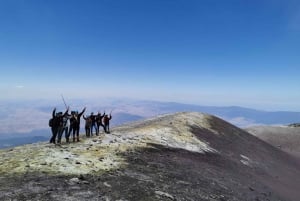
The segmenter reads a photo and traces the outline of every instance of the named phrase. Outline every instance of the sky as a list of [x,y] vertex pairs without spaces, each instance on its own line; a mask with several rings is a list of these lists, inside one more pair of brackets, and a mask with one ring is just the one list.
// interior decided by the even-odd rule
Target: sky
[[171,0],[6,0],[0,0],[0,100],[23,100],[60,98],[62,93],[65,97],[87,99],[111,97],[180,102],[204,105],[217,105],[221,106],[234,105],[270,110],[287,110],[300,111],[299,75],[300,71],[300,1],[294,0]]

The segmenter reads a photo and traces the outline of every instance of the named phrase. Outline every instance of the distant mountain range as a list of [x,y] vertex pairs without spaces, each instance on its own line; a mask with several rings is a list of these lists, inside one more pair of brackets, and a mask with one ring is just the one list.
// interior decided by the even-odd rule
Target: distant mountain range
[[[141,101],[136,103],[137,112],[133,110],[122,114],[124,120],[125,116],[134,114],[136,119],[148,117],[153,116],[160,114],[179,112],[185,111],[188,112],[203,112],[211,114],[219,117],[224,119],[237,126],[242,127],[246,127],[256,125],[282,125],[300,122],[300,112],[282,111],[266,111],[247,108],[235,106],[225,107],[209,106],[205,106],[186,104],[177,103],[173,102],[163,102],[145,101]],[[117,124],[124,123],[117,121],[120,119],[115,119]],[[134,108],[134,103],[130,106]]]
[[[178,112],[202,112],[211,114],[219,117],[239,127],[244,128],[259,125],[286,125],[300,122],[300,112],[284,111],[266,111],[234,106],[227,107],[208,106],[204,106],[171,102],[148,101],[128,100],[120,100],[111,99],[107,100],[77,100],[67,101],[71,103],[71,109],[79,110],[81,111],[83,107],[87,107],[86,116],[92,112],[97,113],[98,111],[103,112],[112,113],[113,118],[111,122],[112,127],[135,121],[142,120],[162,114]],[[0,107],[0,148],[13,146],[45,140],[48,140],[51,134],[50,128],[48,126],[48,121],[51,116],[53,108],[56,107],[60,110],[65,110],[64,105],[57,107],[52,101],[27,101],[25,102],[19,102],[9,103],[1,102]],[[81,121],[81,133],[84,133],[84,120]]]

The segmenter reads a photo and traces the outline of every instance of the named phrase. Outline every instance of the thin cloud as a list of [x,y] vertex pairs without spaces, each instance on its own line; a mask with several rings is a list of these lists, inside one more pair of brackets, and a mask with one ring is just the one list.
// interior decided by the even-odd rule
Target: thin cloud
[[17,85],[16,88],[21,89],[25,87],[22,85]]

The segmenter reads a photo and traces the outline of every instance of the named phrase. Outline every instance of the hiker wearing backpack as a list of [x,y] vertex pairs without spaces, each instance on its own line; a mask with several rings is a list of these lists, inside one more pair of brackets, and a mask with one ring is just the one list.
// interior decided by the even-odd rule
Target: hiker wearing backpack
[[[51,128],[52,136],[50,140],[50,143],[56,144],[56,138],[59,132],[60,132],[60,128],[62,127],[62,112],[56,113],[56,108],[54,108],[52,113],[52,117],[49,121],[49,125]],[[67,111],[65,113],[69,112],[68,111],[68,108]]]
[[56,114],[56,108],[54,108],[52,113],[52,117],[49,121],[49,125],[51,128],[52,136],[50,140],[50,143],[55,143],[53,144],[57,143],[55,141],[57,135],[58,129],[59,124],[58,121]]
[[104,129],[105,133],[110,133],[109,125],[110,121],[112,118],[111,113],[108,118],[108,115],[106,114],[103,119]]

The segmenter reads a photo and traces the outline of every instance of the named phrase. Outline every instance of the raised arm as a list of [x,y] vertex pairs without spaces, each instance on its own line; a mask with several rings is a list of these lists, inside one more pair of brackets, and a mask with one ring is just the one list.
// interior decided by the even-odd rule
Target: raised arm
[[85,112],[86,108],[85,106],[81,113],[78,114],[79,117]]
[[56,108],[54,108],[52,114],[53,119],[55,116]]
[[69,110],[69,106],[63,115],[64,116],[69,116],[68,112]]

